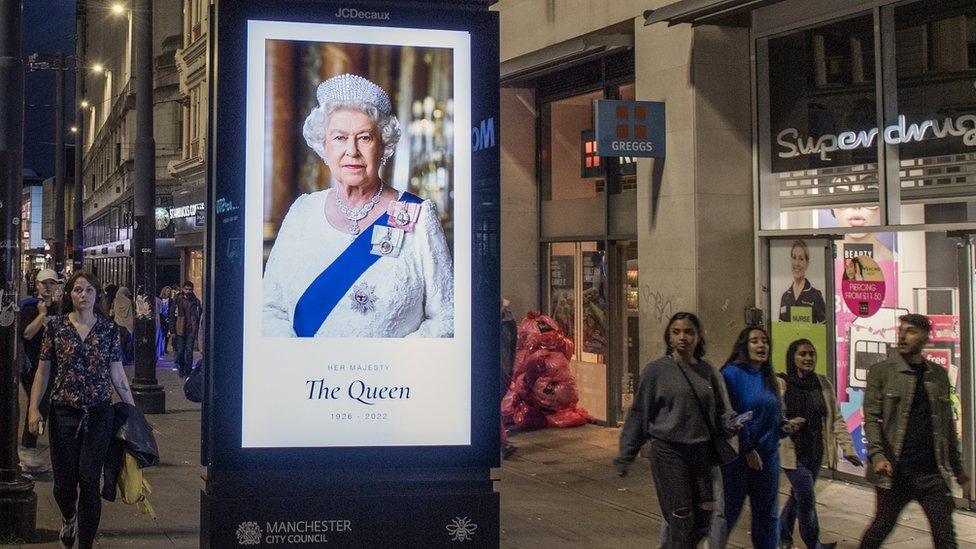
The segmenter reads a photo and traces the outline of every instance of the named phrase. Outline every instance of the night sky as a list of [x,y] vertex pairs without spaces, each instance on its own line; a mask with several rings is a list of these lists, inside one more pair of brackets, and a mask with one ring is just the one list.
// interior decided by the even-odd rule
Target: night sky
[[[55,80],[53,71],[36,71],[26,73],[25,84],[26,99],[24,145],[24,168],[33,169],[45,178],[54,175],[54,122]],[[22,35],[22,52],[26,68],[27,57],[33,53],[48,54],[62,52],[71,57],[67,60],[69,67],[74,67],[75,0],[23,0],[24,11]],[[74,123],[74,72],[69,70],[66,74],[65,111],[66,144],[72,145],[74,136],[67,131]]]

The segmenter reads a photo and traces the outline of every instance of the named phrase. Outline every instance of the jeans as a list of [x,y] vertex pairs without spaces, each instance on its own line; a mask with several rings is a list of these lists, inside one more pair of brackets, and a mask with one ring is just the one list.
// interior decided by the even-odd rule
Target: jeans
[[667,549],[684,549],[695,546],[708,533],[714,502],[712,487],[712,470],[711,457],[714,451],[710,442],[694,445],[680,444],[657,440],[651,440],[651,468],[662,513],[668,525],[665,543],[661,546]]
[[927,518],[932,532],[933,546],[939,549],[957,548],[952,519],[954,503],[944,479],[940,474],[915,474],[911,473],[899,474],[897,467],[890,489],[876,488],[876,517],[865,532],[860,545],[861,549],[870,549],[879,548],[895,526],[900,513],[907,504],[913,500],[919,502]]
[[180,377],[184,377],[188,376],[193,366],[193,352],[195,345],[195,334],[187,335],[174,335],[173,343],[174,349],[174,360],[178,368]]
[[124,327],[120,325],[119,326],[120,347],[122,356],[122,362],[125,364],[129,364],[133,362],[134,356],[133,338],[134,334]]
[[819,545],[819,522],[817,513],[814,486],[821,469],[821,454],[803,459],[797,458],[796,469],[784,471],[790,482],[792,487],[790,496],[783,508],[779,518],[779,539],[781,544],[792,545],[794,524],[799,520],[799,532],[801,538],[808,549],[816,549]]
[[779,475],[779,464],[778,447],[760,454],[763,464],[762,470],[755,470],[748,467],[745,456],[741,455],[721,468],[724,488],[725,512],[728,530],[734,529],[748,495],[752,512],[751,535],[753,546],[757,549],[776,549],[779,536],[777,502]]
[[[724,545],[727,538],[726,521],[725,521],[723,492],[724,492],[720,466],[713,466],[711,471],[712,479],[712,486],[714,501],[714,507],[711,513],[709,532],[707,538],[707,547],[710,549],[724,549]],[[662,523],[659,545],[661,549],[665,549],[670,533],[670,528],[668,522],[665,517]]]
[[53,490],[55,499],[63,517],[69,519],[77,514],[78,535],[77,542],[80,549],[91,548],[98,528],[101,508],[100,491],[100,481],[105,456],[114,433],[114,412],[110,402],[88,408],[87,414],[81,409],[54,405],[50,421],[50,445],[54,485]]

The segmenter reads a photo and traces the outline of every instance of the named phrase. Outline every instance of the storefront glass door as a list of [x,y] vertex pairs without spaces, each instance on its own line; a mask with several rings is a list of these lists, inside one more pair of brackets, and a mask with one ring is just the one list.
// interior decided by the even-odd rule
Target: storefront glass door
[[581,406],[591,413],[597,421],[607,421],[607,378],[608,322],[607,263],[603,242],[590,241],[586,242],[562,242],[549,244],[548,304],[546,309],[574,344],[574,355],[571,361],[571,366],[579,388]]
[[[973,430],[975,425],[974,398],[976,394],[976,382],[973,375],[974,359],[976,355],[974,334],[976,334],[976,235],[961,235],[958,240],[957,255],[960,280],[959,289],[959,313],[961,321],[958,327],[960,338],[956,392],[959,398],[961,412],[957,425],[961,431],[961,442],[964,468],[969,472],[976,470],[976,443]],[[973,488],[973,479],[962,490],[962,497],[966,499],[970,509],[976,508],[976,495]]]

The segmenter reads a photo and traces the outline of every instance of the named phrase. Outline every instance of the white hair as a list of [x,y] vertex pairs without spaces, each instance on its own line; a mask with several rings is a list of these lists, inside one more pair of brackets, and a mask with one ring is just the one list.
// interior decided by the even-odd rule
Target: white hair
[[397,144],[401,136],[400,124],[396,116],[382,112],[376,106],[361,100],[340,100],[317,106],[308,115],[303,126],[303,135],[309,147],[313,149],[324,162],[326,160],[324,144],[330,116],[339,109],[351,109],[361,111],[369,116],[378,130],[383,149],[381,164],[385,164],[393,155]]

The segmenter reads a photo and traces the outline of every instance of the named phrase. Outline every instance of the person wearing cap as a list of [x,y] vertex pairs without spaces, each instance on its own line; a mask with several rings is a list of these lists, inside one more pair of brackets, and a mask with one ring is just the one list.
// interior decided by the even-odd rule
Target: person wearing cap
[[274,242],[263,276],[262,333],[270,337],[453,337],[454,327],[454,280],[452,255],[433,203],[408,192],[398,190],[380,178],[380,169],[393,155],[401,133],[387,93],[371,81],[353,74],[342,74],[325,80],[317,87],[317,103],[304,122],[303,133],[307,143],[327,165],[333,184],[329,189],[299,196],[291,205]]
[[950,397],[950,383],[946,370],[924,358],[921,352],[929,340],[931,323],[924,315],[907,313],[899,318],[897,353],[869,369],[863,407],[868,462],[867,477],[876,487],[876,516],[862,537],[860,548],[879,548],[894,527],[903,508],[913,500],[920,504],[930,524],[934,548],[957,547],[952,520],[954,505],[951,489],[953,477],[962,486],[969,481],[964,471]]
[[[49,321],[60,313],[60,305],[55,299],[59,281],[57,273],[51,269],[41,269],[34,277],[33,285],[35,294],[21,301],[18,305],[20,309],[19,322],[19,332],[22,339],[26,367],[21,376],[21,383],[27,395],[30,395],[36,371],[45,329]],[[37,447],[37,436],[31,433],[25,415],[25,423],[19,452],[22,469],[28,473],[43,473],[50,469]],[[40,403],[41,414],[46,417],[48,412],[50,390],[48,386]]]

